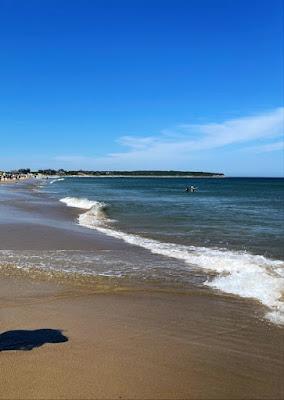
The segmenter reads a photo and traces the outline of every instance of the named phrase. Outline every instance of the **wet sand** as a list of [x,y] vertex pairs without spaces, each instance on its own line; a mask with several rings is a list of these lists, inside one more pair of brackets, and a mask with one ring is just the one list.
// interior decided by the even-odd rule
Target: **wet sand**
[[[68,340],[61,343],[44,343],[28,351],[20,350],[7,350],[7,343],[0,338],[1,360],[1,399],[55,398],[90,399],[97,398],[113,399],[117,398],[132,399],[282,399],[284,394],[283,330],[259,320],[247,303],[241,300],[205,295],[196,291],[189,295],[179,295],[143,292],[118,294],[95,294],[90,290],[20,279],[2,278],[0,282],[1,304],[1,331],[49,329],[60,330]],[[21,332],[16,341],[11,338],[8,344],[14,349],[36,345],[36,341],[21,339]]]
[[121,241],[111,238],[98,232],[90,230],[73,223],[77,217],[77,210],[70,209],[61,203],[50,199],[47,195],[30,190],[37,186],[33,183],[27,182],[20,185],[9,185],[9,190],[4,192],[0,192],[0,250],[57,250],[96,250],[119,249],[123,250],[128,246]]
[[0,250],[10,249],[21,250],[58,250],[90,250],[125,249],[127,245],[120,241],[107,237],[102,234],[90,231],[85,228],[78,227],[77,233],[64,227],[47,226],[38,224],[16,223],[11,224],[0,224]]

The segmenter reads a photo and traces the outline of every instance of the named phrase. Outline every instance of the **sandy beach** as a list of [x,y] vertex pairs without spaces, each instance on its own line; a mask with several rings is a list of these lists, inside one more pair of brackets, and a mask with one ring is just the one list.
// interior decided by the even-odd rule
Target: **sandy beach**
[[[1,329],[2,335],[0,343],[1,355],[1,399],[68,399],[116,399],[160,399],[282,399],[284,394],[283,373],[283,332],[276,327],[261,322],[251,314],[246,303],[240,300],[205,296],[201,293],[196,292],[186,296],[163,293],[131,292],[120,294],[95,294],[91,290],[43,282],[21,279],[1,278]],[[38,344],[37,329],[60,330],[63,338],[61,343],[48,343],[52,335],[48,332]],[[16,330],[33,331],[35,336],[26,338],[25,332],[20,332],[16,338],[5,339],[5,333]]]

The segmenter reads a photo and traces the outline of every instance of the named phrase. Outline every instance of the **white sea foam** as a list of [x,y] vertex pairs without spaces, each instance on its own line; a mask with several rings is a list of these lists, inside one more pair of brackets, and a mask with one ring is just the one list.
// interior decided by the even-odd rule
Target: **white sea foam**
[[56,182],[63,181],[64,181],[64,178],[57,178],[59,179],[54,179],[50,181],[50,184],[52,184]]
[[78,208],[87,210],[91,209],[94,206],[100,202],[94,201],[93,201],[83,198],[70,197],[66,197],[59,200],[64,203],[69,207],[71,207]]
[[89,199],[71,197],[67,197],[59,200],[64,203],[69,207],[80,208],[88,211],[79,215],[78,220],[80,225],[89,227],[89,225],[98,226],[109,221],[106,216],[105,212],[106,204],[102,202],[87,200]]
[[79,215],[78,220],[79,224],[92,229],[96,229],[105,234],[116,238],[121,239],[130,244],[142,247],[154,253],[184,261],[189,267],[192,266],[200,268],[206,271],[212,271],[217,275],[206,281],[205,285],[224,292],[237,295],[241,297],[250,298],[257,300],[270,309],[266,316],[271,322],[278,324],[284,324],[284,305],[283,301],[284,287],[284,262],[279,260],[274,260],[258,255],[254,255],[244,252],[231,251],[222,249],[212,249],[204,247],[188,246],[171,243],[166,243],[142,237],[138,235],[130,234],[112,229],[108,224],[109,221],[105,213],[106,207],[105,203],[84,199],[72,198],[68,197],[60,200],[70,207],[74,207],[89,210]]

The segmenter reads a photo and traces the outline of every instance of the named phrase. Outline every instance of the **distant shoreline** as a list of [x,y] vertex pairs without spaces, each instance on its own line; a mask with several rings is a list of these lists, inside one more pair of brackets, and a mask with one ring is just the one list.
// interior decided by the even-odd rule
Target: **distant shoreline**
[[0,185],[3,184],[14,184],[25,181],[26,180],[31,178],[28,177],[21,177],[17,179],[8,178],[4,180],[1,180],[0,178]]
[[[63,175],[59,177],[63,177],[82,178],[156,178],[154,179],[161,178],[199,178],[197,179],[204,178],[225,178],[225,176],[220,176],[216,175],[212,176],[205,176],[199,175],[201,176],[193,175],[174,175],[176,176],[170,175],[159,175],[161,176],[155,175],[104,175]],[[48,178],[53,178],[53,176],[48,176]]]
[[137,178],[143,177],[144,178],[213,178],[224,177],[224,173],[214,172],[192,171],[164,170],[124,170],[110,170],[106,171],[102,170],[83,170],[45,169],[40,169],[36,171],[33,171],[29,168],[8,172],[0,171],[0,180],[10,180],[8,179],[17,180],[23,178],[45,178],[50,177],[54,178],[59,177],[101,177],[122,178],[126,177]]

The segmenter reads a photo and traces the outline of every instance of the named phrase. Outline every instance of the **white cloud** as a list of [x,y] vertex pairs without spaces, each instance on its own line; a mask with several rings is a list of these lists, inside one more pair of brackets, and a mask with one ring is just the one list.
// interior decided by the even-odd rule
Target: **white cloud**
[[277,108],[277,109],[263,115],[253,116],[230,120],[218,124],[214,123],[198,125],[183,125],[183,128],[189,132],[200,132],[201,139],[195,141],[195,148],[213,148],[220,147],[231,144],[246,142],[259,139],[276,137],[282,135],[283,135],[284,117],[284,108]]
[[276,138],[283,137],[284,125],[284,108],[278,108],[264,114],[228,120],[221,123],[195,124],[186,124],[178,125],[175,129],[162,131],[159,135],[153,136],[123,136],[119,138],[117,142],[122,146],[128,148],[124,151],[111,153],[101,157],[71,157],[65,156],[57,157],[57,160],[68,161],[86,165],[90,168],[99,169],[131,169],[180,168],[187,165],[187,169],[198,165],[198,159],[202,160],[204,152],[216,149],[231,145],[237,145],[243,147],[247,147],[251,145],[253,151],[257,147],[257,143],[261,140],[262,144],[258,146],[260,151],[269,151],[276,150],[280,145],[276,143],[269,143]]

